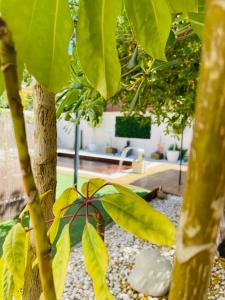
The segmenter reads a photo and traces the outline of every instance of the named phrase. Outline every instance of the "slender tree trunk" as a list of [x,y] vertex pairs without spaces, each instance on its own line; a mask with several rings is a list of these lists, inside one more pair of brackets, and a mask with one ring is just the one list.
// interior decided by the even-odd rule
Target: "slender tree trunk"
[[33,166],[35,181],[37,185],[40,195],[48,191],[52,191],[47,195],[42,203],[44,214],[46,219],[50,219],[54,217],[52,211],[52,207],[55,200],[56,184],[56,174],[57,152],[57,144],[56,121],[55,98],[55,94],[48,92],[44,87],[37,83],[35,83],[33,89],[34,120],[35,127],[34,146],[34,153]]
[[0,17],[0,32],[1,46],[0,50],[1,62],[7,95],[12,118],[20,165],[22,173],[24,186],[28,201],[28,206],[33,227],[36,245],[36,252],[38,259],[38,264],[40,272],[40,277],[45,300],[55,300],[56,298],[52,269],[51,253],[49,240],[46,234],[46,228],[38,191],[34,179],[30,159],[27,142],[23,109],[19,92],[19,87],[17,73],[16,53],[15,50],[11,35],[4,21]]
[[179,229],[177,237],[177,248],[175,265],[173,273],[172,284],[169,300],[203,300],[207,299],[208,286],[216,248],[216,240],[221,218],[223,214],[225,195],[225,1],[216,0],[209,0],[206,19],[205,39],[203,49],[199,88],[198,92],[194,132],[188,173]]
[[[33,168],[35,180],[39,193],[42,194],[50,191],[42,202],[42,206],[44,214],[45,220],[53,219],[52,207],[55,200],[56,184],[56,174],[57,152],[56,122],[55,101],[55,95],[49,92],[42,86],[35,81],[33,88],[34,123],[35,124],[34,147]],[[39,299],[41,292],[41,286],[38,272],[38,268],[32,269],[32,262],[36,259],[34,241],[31,237],[31,244],[30,246],[26,274],[25,278],[28,278],[25,283],[23,299],[26,300],[35,299]]]

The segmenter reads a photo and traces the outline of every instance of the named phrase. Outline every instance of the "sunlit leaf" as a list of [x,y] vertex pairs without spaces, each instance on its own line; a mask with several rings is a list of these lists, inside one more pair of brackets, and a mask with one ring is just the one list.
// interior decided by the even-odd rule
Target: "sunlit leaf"
[[25,251],[26,233],[24,229],[20,223],[18,223],[11,229],[4,242],[3,247],[3,256],[8,269],[11,274],[12,274],[14,283],[16,288],[22,288],[24,283],[25,263],[26,254]]
[[5,260],[3,263],[2,278],[0,283],[2,286],[2,298],[0,298],[0,299],[5,300],[12,300],[13,292],[14,288],[13,277],[11,273],[9,271],[6,265]]
[[121,71],[116,45],[116,38],[115,40],[117,16],[119,15],[121,4],[121,0],[97,0],[93,1],[87,0],[81,0],[79,3],[79,14],[77,32],[77,52],[82,68],[91,84],[99,91],[104,98],[109,98],[115,94],[119,88],[120,76]]
[[53,213],[55,217],[54,221],[53,222],[48,231],[48,235],[50,239],[50,242],[53,243],[57,234],[60,222],[60,218],[64,215],[67,210],[68,209],[62,209],[65,207],[71,204],[76,201],[78,194],[74,189],[75,188],[69,188],[65,190],[56,201],[53,206]]
[[106,182],[106,180],[99,178],[93,178],[86,182],[82,185],[82,186],[81,190],[83,195],[86,197],[88,193],[89,198],[90,197],[92,197]]
[[170,9],[168,4],[166,0],[137,0],[125,0],[125,4],[127,13],[137,40],[140,44],[146,51],[150,55],[154,58],[161,60],[166,60],[165,53],[165,48],[169,35],[171,27],[172,22],[172,18]]
[[169,4],[173,13],[180,13],[185,12],[183,13],[192,12],[197,12],[198,10],[198,0],[167,0],[167,1]]
[[96,300],[110,300],[114,299],[107,286],[105,275],[107,270],[108,262],[108,255],[106,247],[103,241],[92,224],[86,224],[83,232],[82,241],[85,263],[87,270],[93,281],[93,285],[95,293]]
[[44,1],[40,0],[25,0],[21,1],[15,0],[1,1],[1,13],[8,25],[12,33],[18,55],[18,60],[26,64],[29,72],[41,83],[51,91],[56,92],[62,89],[69,80],[70,70],[70,59],[68,53],[68,46],[73,30],[73,23],[71,17],[67,0],[48,0]]
[[203,31],[204,29],[205,11],[206,0],[198,0],[198,12],[196,13],[189,13],[188,16],[190,20],[192,26],[194,30],[202,40]]
[[164,245],[172,245],[175,241],[175,228],[171,221],[167,217],[161,213],[157,211],[152,207],[144,200],[140,197],[128,189],[118,184],[111,184],[116,188],[119,193],[117,194],[107,195],[102,197],[102,202],[103,206],[107,212],[112,218],[115,222],[125,230],[133,234],[138,237],[149,241],[155,244]]
[[27,265],[28,251],[29,253],[30,239],[30,232],[26,232],[25,241],[24,247],[25,257],[25,269]]
[[60,215],[56,217],[55,218],[53,222],[48,231],[48,235],[51,243],[53,243],[56,237],[58,230],[60,222]]
[[69,224],[66,224],[64,227],[59,239],[56,245],[57,251],[55,256],[53,260],[53,274],[56,291],[57,299],[60,300],[64,290],[64,286],[67,272],[67,268],[69,260],[70,254],[70,239],[69,228]]
[[[58,216],[61,212],[61,209],[66,206],[72,204],[76,200],[78,195],[74,188],[69,188],[65,190],[56,201],[53,206],[53,212],[54,216]],[[63,215],[66,210],[64,210],[61,215]]]

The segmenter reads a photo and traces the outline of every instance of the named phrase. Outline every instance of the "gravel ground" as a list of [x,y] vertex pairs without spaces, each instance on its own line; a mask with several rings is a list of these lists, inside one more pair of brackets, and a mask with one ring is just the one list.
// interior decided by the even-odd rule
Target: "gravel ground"
[[[174,247],[160,247],[154,246],[127,233],[120,229],[117,225],[113,224],[107,228],[105,236],[105,241],[109,252],[110,260],[107,276],[108,284],[112,293],[116,299],[128,300],[137,299],[145,300],[158,299],[163,300],[168,298],[164,297],[160,298],[147,297],[132,290],[127,281],[130,272],[134,265],[135,259],[138,253],[142,250],[148,248],[158,248],[162,254],[172,261],[175,250]],[[90,278],[85,271],[82,249],[80,244],[72,249],[65,289],[63,300],[76,300],[80,299],[87,300],[95,300]],[[217,259],[214,266],[210,293],[208,299],[215,300],[225,300],[225,272],[221,262]],[[154,207],[167,215],[174,223],[177,227],[181,202],[181,197],[169,196],[167,200],[162,200],[154,199],[151,203]]]

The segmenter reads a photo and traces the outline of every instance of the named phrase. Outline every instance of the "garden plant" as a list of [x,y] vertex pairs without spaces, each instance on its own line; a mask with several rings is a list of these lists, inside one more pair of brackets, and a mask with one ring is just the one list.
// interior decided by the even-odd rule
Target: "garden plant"
[[[101,201],[104,208],[116,223],[129,232],[141,238],[160,245],[170,245],[174,243],[175,237],[175,227],[165,216],[154,209],[141,198],[127,188],[118,184],[106,182],[104,179],[91,179],[86,183],[84,183],[80,191],[74,188],[70,188],[66,189],[53,205],[53,212],[54,218],[45,222],[51,224],[48,234],[51,244],[54,243],[59,227],[60,221],[63,217],[70,221],[64,226],[56,245],[56,253],[53,259],[53,275],[56,292],[56,298],[61,299],[64,287],[70,253],[70,237],[69,228],[76,218],[84,217],[86,221],[82,237],[82,243],[86,267],[89,274],[92,278],[96,299],[114,299],[107,287],[105,276],[107,270],[108,260],[108,255],[106,247],[104,243],[104,220],[99,210],[95,205],[96,201]],[[3,299],[11,299],[13,295],[16,299],[21,297],[20,293],[23,289],[24,279],[28,248],[27,244],[29,233],[34,229],[23,227],[23,219],[29,210],[29,205],[27,205],[20,215],[21,223],[16,224],[11,230],[5,240],[3,247],[3,255],[1,261],[3,265],[2,282],[2,289]],[[112,185],[115,189],[115,193],[103,196],[100,199],[95,197],[96,193],[108,185]],[[71,215],[65,215],[66,211],[75,204],[79,204],[75,213]],[[89,221],[90,217],[96,220],[96,229]],[[39,263],[37,258],[33,263],[33,268],[37,267]],[[45,202],[48,192],[41,197]]]

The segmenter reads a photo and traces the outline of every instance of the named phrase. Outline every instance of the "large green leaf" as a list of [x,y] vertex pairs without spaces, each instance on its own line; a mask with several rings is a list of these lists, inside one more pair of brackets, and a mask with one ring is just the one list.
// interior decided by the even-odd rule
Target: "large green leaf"
[[116,46],[116,41],[115,37],[117,17],[119,15],[121,4],[121,0],[80,0],[79,15],[77,31],[77,52],[82,67],[91,85],[99,91],[104,98],[109,98],[115,94],[119,88],[120,76],[121,71]]
[[56,291],[57,299],[60,300],[64,290],[64,286],[67,272],[67,268],[70,255],[70,239],[69,228],[69,224],[66,224],[64,227],[59,239],[56,245],[57,251],[55,256],[53,260],[53,274]]
[[2,300],[12,300],[13,293],[14,287],[13,277],[11,273],[9,271],[6,265],[5,260],[2,266],[3,267],[2,274],[2,278],[0,283],[2,286],[2,296],[0,293],[0,296],[3,298],[0,298]]
[[86,198],[87,194],[90,198],[91,197],[106,183],[106,180],[99,178],[93,178],[83,184],[81,189],[82,193]]
[[53,222],[48,231],[48,235],[51,243],[52,245],[54,241],[58,232],[60,221],[60,215],[59,215],[57,216],[56,216]]
[[133,234],[138,237],[149,241],[156,244],[163,245],[172,245],[175,241],[175,228],[171,221],[167,217],[150,206],[147,202],[137,195],[128,189],[118,184],[111,184],[116,188],[119,193],[117,194],[107,195],[102,198],[102,202],[103,206],[108,213],[117,224],[127,231]]
[[206,0],[198,0],[198,12],[196,13],[189,13],[188,16],[190,20],[192,26],[194,30],[202,40],[203,31],[204,27],[205,13]]
[[68,46],[73,30],[73,25],[67,0],[44,0],[46,1],[38,0],[10,0],[10,1],[1,1],[1,13],[8,25],[12,33],[18,55],[19,61],[25,63],[30,73],[41,83],[51,91],[57,92],[68,82],[70,73],[70,61],[68,53]]
[[53,212],[54,216],[58,216],[59,214],[64,215],[64,212],[67,210],[62,211],[62,214],[61,211],[61,209],[66,206],[71,204],[76,201],[78,195],[74,188],[67,188],[60,196],[56,201],[53,206]]
[[67,210],[67,209],[62,210],[62,208],[63,208],[71,204],[76,201],[78,194],[74,189],[75,188],[69,188],[65,190],[56,201],[53,206],[53,213],[55,217],[55,218],[52,224],[49,229],[48,234],[51,243],[53,243],[57,234],[60,222],[60,218],[64,215]]
[[167,40],[169,36],[170,31],[172,22],[172,18],[170,9],[168,4],[166,0],[125,0],[125,4],[128,16],[130,21],[133,28],[134,33],[137,39],[140,44],[147,52],[150,55],[154,58],[161,60],[166,60],[165,53],[165,48]]
[[106,247],[102,239],[97,232],[93,225],[87,222],[84,229],[82,239],[82,243],[84,255],[85,263],[87,270],[93,281],[93,285],[95,293],[96,300],[110,300],[114,299],[107,286],[105,275],[107,270],[108,262],[108,255]]
[[26,233],[24,229],[20,223],[18,223],[11,229],[4,242],[3,247],[3,256],[8,269],[11,274],[12,274],[14,283],[16,288],[22,288],[24,283],[24,279],[25,267],[26,263],[25,261],[26,255],[25,251],[26,245]]
[[192,12],[197,12],[198,10],[198,0],[167,0],[167,1],[169,4],[173,13],[178,13],[185,12],[183,13]]

